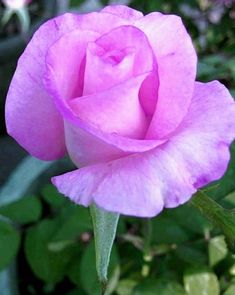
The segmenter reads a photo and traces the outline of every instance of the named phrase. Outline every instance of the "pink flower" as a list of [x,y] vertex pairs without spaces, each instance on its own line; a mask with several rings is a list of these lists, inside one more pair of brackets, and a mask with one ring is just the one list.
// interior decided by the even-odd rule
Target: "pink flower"
[[31,2],[33,0],[2,0],[2,1],[5,5],[11,9],[16,10],[23,8],[25,6]]
[[52,178],[57,189],[76,203],[87,206],[94,202],[104,209],[130,215],[151,217],[156,215],[165,207],[175,207],[187,201],[197,189],[223,176],[230,158],[229,145],[235,137],[235,103],[226,88],[217,81],[206,83],[195,82],[197,58],[192,42],[180,18],[174,15],[164,15],[158,12],[144,16],[139,12],[124,6],[108,6],[98,13],[92,13],[83,15],[67,14],[48,21],[37,31],[20,59],[8,93],[6,108],[6,120],[8,132],[31,154],[43,160],[56,160],[68,153],[73,161],[80,169]]

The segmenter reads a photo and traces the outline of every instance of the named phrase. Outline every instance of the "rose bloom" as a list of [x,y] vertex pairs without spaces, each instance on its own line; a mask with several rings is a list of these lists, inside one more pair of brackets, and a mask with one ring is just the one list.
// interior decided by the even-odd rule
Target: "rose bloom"
[[226,169],[230,158],[229,145],[235,137],[235,104],[227,89],[217,81],[206,83],[195,82],[197,58],[192,42],[180,18],[174,15],[166,15],[156,12],[144,16],[140,12],[124,6],[107,6],[102,11],[82,15],[76,14],[66,14],[53,19],[42,25],[33,37],[19,60],[9,91],[6,104],[6,121],[8,133],[16,139],[30,154],[43,160],[56,160],[68,153],[75,165],[81,168],[60,176],[54,177],[52,181],[59,191],[76,203],[87,206],[93,203],[106,210],[134,216],[149,217],[157,215],[164,207],[169,208],[175,207],[188,201],[197,189],[222,176]]
[[33,0],[2,0],[2,1],[5,5],[11,9],[16,10],[23,8],[25,6],[31,2]]

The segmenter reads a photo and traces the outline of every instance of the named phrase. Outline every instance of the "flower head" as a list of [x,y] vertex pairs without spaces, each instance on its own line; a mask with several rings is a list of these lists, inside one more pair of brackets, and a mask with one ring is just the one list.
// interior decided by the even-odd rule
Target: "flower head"
[[174,15],[164,15],[157,12],[144,16],[140,12],[125,6],[108,6],[100,12],[81,15],[75,14],[65,14],[45,23],[35,34],[20,59],[8,93],[6,108],[6,120],[8,133],[33,155],[44,160],[53,160],[63,157],[67,152],[73,161],[80,169],[53,178],[53,182],[60,191],[76,203],[86,206],[95,203],[104,209],[130,215],[150,217],[156,215],[165,207],[175,207],[187,201],[197,189],[223,176],[230,158],[229,145],[235,137],[235,103],[226,88],[220,82],[201,83],[195,81],[197,62],[197,57],[191,40],[180,18]]

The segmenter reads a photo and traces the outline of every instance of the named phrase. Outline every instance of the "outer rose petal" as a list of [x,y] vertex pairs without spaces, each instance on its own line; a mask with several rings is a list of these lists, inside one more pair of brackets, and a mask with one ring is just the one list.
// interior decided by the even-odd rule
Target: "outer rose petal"
[[192,102],[186,117],[174,136],[166,143],[150,151],[133,155],[104,164],[90,166],[53,178],[52,181],[59,191],[75,202],[87,206],[94,202],[99,206],[107,210],[142,217],[151,217],[159,213],[163,207],[174,207],[187,201],[198,188],[222,176],[226,169],[229,159],[229,145],[235,137],[235,104],[225,87],[216,81],[208,84],[196,83]]
[[94,202],[99,206],[109,211],[118,212],[122,214],[143,217],[152,217],[160,213],[164,206],[164,199],[170,196],[179,202],[180,195],[184,201],[188,199],[195,190],[188,183],[188,175],[179,173],[179,165],[163,151],[159,150],[151,151],[141,154],[132,155],[109,163],[86,167],[60,176],[54,177],[52,181],[59,191],[67,196],[76,203],[86,206]]
[[141,12],[126,6],[122,5],[113,5],[111,6],[107,6],[103,9],[100,11],[103,12],[108,13],[119,16],[120,17],[129,21],[133,21],[139,19],[143,17],[143,15]]
[[6,122],[8,133],[12,136],[31,154],[43,160],[53,160],[62,157],[65,152],[63,122],[61,117],[55,107],[50,95],[45,91],[43,83],[43,78],[45,70],[45,56],[48,49],[53,43],[63,35],[77,29],[86,30],[92,30],[98,33],[105,33],[114,27],[127,24],[127,21],[117,16],[106,13],[91,13],[86,15],[67,14],[53,19],[41,26],[34,36],[19,60],[18,65],[9,90],[6,105]]
[[[220,178],[226,170],[230,157],[229,146],[235,137],[235,104],[227,89],[220,82],[214,81],[209,83],[200,83],[196,82],[195,86],[193,99],[187,115],[179,128],[176,135],[172,137],[166,145],[165,151],[174,157],[177,162],[181,162],[185,169],[190,171],[194,186],[199,188],[211,182]],[[166,206],[171,207],[170,201]]]
[[156,110],[151,123],[147,134],[147,138],[161,138],[166,136],[178,126],[187,112],[191,99],[193,91],[196,72],[196,54],[190,37],[187,33],[185,28],[180,18],[173,15],[164,15],[160,13],[152,13],[135,22],[135,25],[143,31],[148,37],[157,59],[159,80],[158,100]]

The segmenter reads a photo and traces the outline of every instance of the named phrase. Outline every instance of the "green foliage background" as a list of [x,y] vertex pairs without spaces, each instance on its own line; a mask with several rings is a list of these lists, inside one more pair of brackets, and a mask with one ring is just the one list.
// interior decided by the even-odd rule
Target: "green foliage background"
[[[166,210],[159,216],[150,220],[122,217],[119,222],[118,231],[111,259],[109,274],[110,280],[106,294],[127,295],[235,295],[235,255],[228,249],[223,233],[202,216],[190,203],[174,209]],[[33,195],[29,195],[19,200],[0,206],[0,269],[3,273],[16,257],[17,279],[10,283],[19,285],[20,294],[27,295],[61,294],[70,295],[99,295],[101,291],[97,278],[95,266],[95,258],[92,223],[88,209],[74,205],[58,193],[49,183],[49,177],[46,184],[39,184]],[[233,1],[176,1],[133,0],[130,5],[146,13],[158,10],[163,12],[181,15],[192,37],[199,56],[198,79],[204,81],[219,79],[235,94],[235,12]],[[235,208],[235,146],[231,148],[232,158],[228,171],[222,180],[210,187],[206,193],[226,208],[231,210]],[[2,64],[0,71],[5,71],[5,92],[16,61],[12,60],[8,63]],[[71,2],[74,8],[84,1],[75,0]],[[17,291],[13,290],[5,294],[16,295]],[[215,15],[217,11],[217,22]]]

